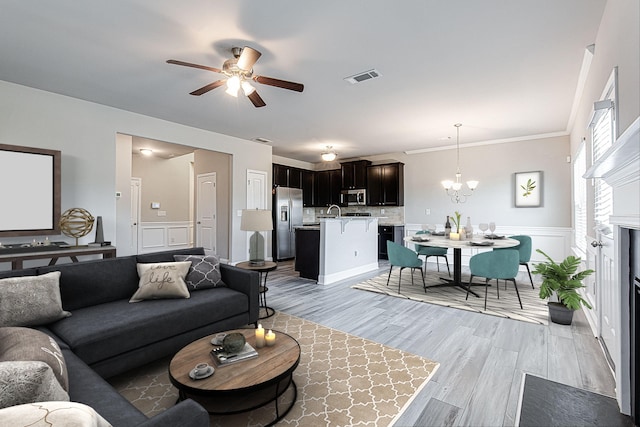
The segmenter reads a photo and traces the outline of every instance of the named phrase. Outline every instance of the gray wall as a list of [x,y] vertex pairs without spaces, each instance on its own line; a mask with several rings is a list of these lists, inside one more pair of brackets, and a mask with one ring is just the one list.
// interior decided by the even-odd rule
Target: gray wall
[[[190,154],[169,159],[165,159],[153,156],[145,156],[136,153],[132,157],[132,176],[142,179],[141,194],[141,222],[189,221],[190,207],[189,192],[191,191],[189,183],[191,179],[190,166],[194,156]],[[160,209],[151,209],[151,202],[160,202]],[[159,211],[166,212],[166,216],[158,216]]]

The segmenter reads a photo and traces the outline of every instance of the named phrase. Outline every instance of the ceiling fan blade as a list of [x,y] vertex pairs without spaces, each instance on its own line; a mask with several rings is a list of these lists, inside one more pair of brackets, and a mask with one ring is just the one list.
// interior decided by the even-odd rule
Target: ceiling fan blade
[[281,88],[295,91],[302,92],[304,88],[303,84],[291,82],[273,78],[262,76],[254,76],[253,80],[259,83],[267,85]]
[[247,46],[246,45],[242,50],[240,57],[238,58],[237,65],[240,69],[248,71],[252,69],[253,66],[261,55],[259,51]]
[[252,93],[248,95],[248,97],[251,101],[256,108],[257,106],[257,108],[266,106],[266,104],[257,92],[258,91],[253,91]]
[[218,87],[223,85],[226,81],[226,79],[222,79],[209,84],[202,87],[190,93],[192,95],[199,96],[212,90]]
[[202,65],[185,62],[183,61],[175,60],[169,59],[171,60],[167,60],[167,63],[171,64],[184,66],[202,69],[215,72],[218,73],[222,73],[222,70],[218,69],[219,68],[210,67]]

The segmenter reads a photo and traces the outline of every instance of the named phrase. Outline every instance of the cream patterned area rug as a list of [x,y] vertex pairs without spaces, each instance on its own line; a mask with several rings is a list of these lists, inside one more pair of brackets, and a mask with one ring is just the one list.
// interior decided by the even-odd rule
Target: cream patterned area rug
[[[301,360],[292,377],[297,386],[297,399],[292,409],[277,425],[306,426],[391,426],[436,371],[439,364],[424,358],[277,311],[273,317],[261,320],[262,325],[266,328],[287,333],[299,342],[301,349]],[[120,393],[148,416],[152,416],[175,404],[179,392],[171,385],[167,374],[169,359],[164,359],[134,372],[126,373],[108,380]],[[275,405],[271,404],[246,414],[212,418],[211,426],[258,426],[266,424],[275,417]],[[287,407],[293,396],[291,388],[279,398],[280,407]]]
[[[402,282],[398,293],[399,267],[394,267],[387,287],[388,272],[352,286],[355,289],[364,290],[407,299],[506,318],[544,325],[548,325],[548,310],[546,301],[539,298],[539,285],[533,290],[526,272],[521,272],[516,279],[523,309],[520,308],[515,290],[512,282],[507,282],[506,291],[504,281],[500,281],[500,296],[498,300],[495,280],[491,281],[487,293],[487,307],[485,311],[484,306],[485,288],[483,278],[474,278],[474,282],[484,286],[473,286],[472,289],[479,297],[469,294],[469,298],[465,299],[467,292],[458,287],[429,287],[444,283],[441,277],[447,277],[446,273],[439,273],[430,269],[425,273],[426,293],[423,288],[419,270],[415,270],[413,274],[413,285],[411,280],[412,276],[409,268],[402,270]],[[463,272],[462,281],[466,281],[470,278]]]

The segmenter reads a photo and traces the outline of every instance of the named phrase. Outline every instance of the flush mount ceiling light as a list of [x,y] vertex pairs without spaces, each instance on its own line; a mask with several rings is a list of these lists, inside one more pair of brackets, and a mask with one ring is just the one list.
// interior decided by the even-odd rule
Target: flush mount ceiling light
[[466,182],[468,188],[471,192],[465,193],[462,187],[461,176],[459,164],[459,130],[462,125],[460,122],[454,125],[457,130],[456,148],[457,152],[457,170],[455,175],[456,177],[455,181],[449,180],[442,181],[442,184],[447,194],[451,199],[452,202],[457,203],[464,203],[467,197],[469,197],[479,184],[479,182],[475,180],[471,180]]
[[321,154],[321,157],[323,161],[334,161],[337,157],[337,153],[332,148],[332,146],[327,146],[327,147],[326,151]]
[[140,149],[140,153],[143,155],[147,156],[151,156],[153,154],[153,150],[149,149]]

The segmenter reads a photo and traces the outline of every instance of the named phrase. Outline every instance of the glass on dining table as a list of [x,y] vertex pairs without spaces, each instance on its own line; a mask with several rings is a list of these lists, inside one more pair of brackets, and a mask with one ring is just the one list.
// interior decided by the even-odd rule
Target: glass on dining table
[[489,224],[487,223],[480,223],[479,225],[479,229],[481,230],[483,237],[486,233],[486,232],[489,228]]
[[496,233],[495,232],[496,227],[495,222],[490,222],[489,225],[489,230],[490,230],[492,235]]

